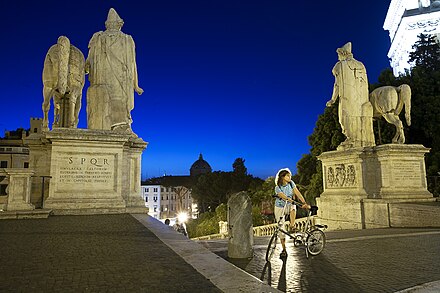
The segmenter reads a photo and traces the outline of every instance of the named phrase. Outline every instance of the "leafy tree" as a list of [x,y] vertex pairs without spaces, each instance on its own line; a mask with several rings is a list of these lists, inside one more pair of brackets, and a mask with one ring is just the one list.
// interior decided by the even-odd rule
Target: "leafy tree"
[[197,201],[200,212],[211,211],[215,209],[219,205],[223,203],[227,203],[229,196],[240,191],[246,191],[251,187],[261,184],[262,180],[251,175],[247,174],[247,169],[244,164],[245,160],[240,157],[233,162],[233,172],[228,172],[218,171],[201,175],[197,179],[192,188],[192,192],[193,198]]
[[244,176],[248,175],[247,172],[247,167],[246,169],[244,162],[246,161],[242,158],[237,158],[234,162],[232,166],[233,166],[233,173],[236,175]]
[[418,37],[418,41],[411,48],[415,50],[409,53],[409,63],[415,65],[412,71],[413,73],[414,69],[429,72],[440,71],[440,48],[438,44],[434,35],[430,35],[420,34]]

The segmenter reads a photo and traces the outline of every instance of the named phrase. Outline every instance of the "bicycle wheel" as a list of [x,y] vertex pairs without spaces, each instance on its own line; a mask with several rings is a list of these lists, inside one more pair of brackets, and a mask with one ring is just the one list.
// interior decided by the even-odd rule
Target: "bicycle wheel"
[[308,233],[308,238],[307,236],[306,244],[308,252],[312,255],[317,255],[321,253],[324,248],[326,239],[325,236],[324,232],[318,229],[314,229]]
[[271,259],[273,255],[276,248],[278,238],[277,235],[279,233],[275,232],[272,236],[269,242],[266,253],[266,260],[268,263]]

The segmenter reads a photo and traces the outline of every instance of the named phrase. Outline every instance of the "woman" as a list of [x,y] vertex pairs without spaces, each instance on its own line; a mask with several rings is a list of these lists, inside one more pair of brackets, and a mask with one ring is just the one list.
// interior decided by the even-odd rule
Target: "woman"
[[[291,178],[291,171],[287,168],[283,169],[279,170],[275,178],[275,185],[276,183],[275,192],[277,196],[278,196],[275,201],[275,207],[274,212],[277,223],[280,219],[279,226],[283,228],[284,224],[285,215],[290,214],[290,230],[295,231],[296,205],[289,205],[284,212],[284,207],[287,201],[292,202],[295,200],[299,201],[303,204],[301,208],[310,209],[310,205],[307,204],[304,198],[294,183]],[[282,252],[280,257],[287,257],[285,242],[285,234],[280,232],[280,239],[282,246]]]

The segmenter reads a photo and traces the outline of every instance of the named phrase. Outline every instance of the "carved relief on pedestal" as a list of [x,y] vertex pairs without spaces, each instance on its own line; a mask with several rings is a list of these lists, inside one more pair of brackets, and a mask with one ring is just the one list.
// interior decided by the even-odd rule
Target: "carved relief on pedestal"
[[351,187],[356,185],[356,173],[354,165],[337,164],[337,165],[327,168],[327,188],[347,187]]

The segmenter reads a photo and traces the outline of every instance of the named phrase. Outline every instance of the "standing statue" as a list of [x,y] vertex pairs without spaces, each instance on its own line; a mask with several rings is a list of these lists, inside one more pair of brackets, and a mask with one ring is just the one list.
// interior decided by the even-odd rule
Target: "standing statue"
[[43,130],[48,131],[48,113],[50,109],[50,101],[53,97],[54,111],[54,119],[52,127],[59,127],[76,128],[78,124],[78,117],[81,106],[82,90],[84,86],[85,78],[85,60],[84,56],[80,50],[71,44],[68,38],[64,36],[60,36],[56,44],[50,47],[46,56],[44,63],[44,67],[42,76],[43,84],[43,95],[44,99],[42,107],[44,113],[43,124]]
[[379,87],[370,93],[370,101],[373,107],[373,117],[384,117],[387,122],[396,126],[396,133],[392,140],[392,143],[404,144],[405,140],[402,121],[400,120],[399,115],[405,104],[405,118],[408,126],[411,126],[411,90],[410,86],[405,83],[398,87],[388,86]]
[[135,44],[132,37],[122,32],[121,29],[124,23],[115,10],[112,7],[109,11],[107,20],[105,23],[106,31],[100,31],[94,34],[89,43],[89,53],[86,62],[86,71],[89,75],[90,86],[87,92],[87,107],[88,129],[102,129],[122,131],[136,136],[131,129],[132,120],[131,113],[134,107],[134,90],[140,95],[144,92],[138,85],[138,77],[135,56]]
[[338,115],[343,134],[346,136],[346,140],[338,146],[338,150],[348,149],[354,147],[374,146],[375,144],[372,121],[373,112],[371,104],[369,100],[368,83],[366,69],[362,63],[353,58],[351,50],[351,43],[349,42],[337,50],[339,60],[334,67],[332,72],[335,77],[333,93],[331,100],[326,103],[327,108],[335,103],[339,96],[339,106]]

